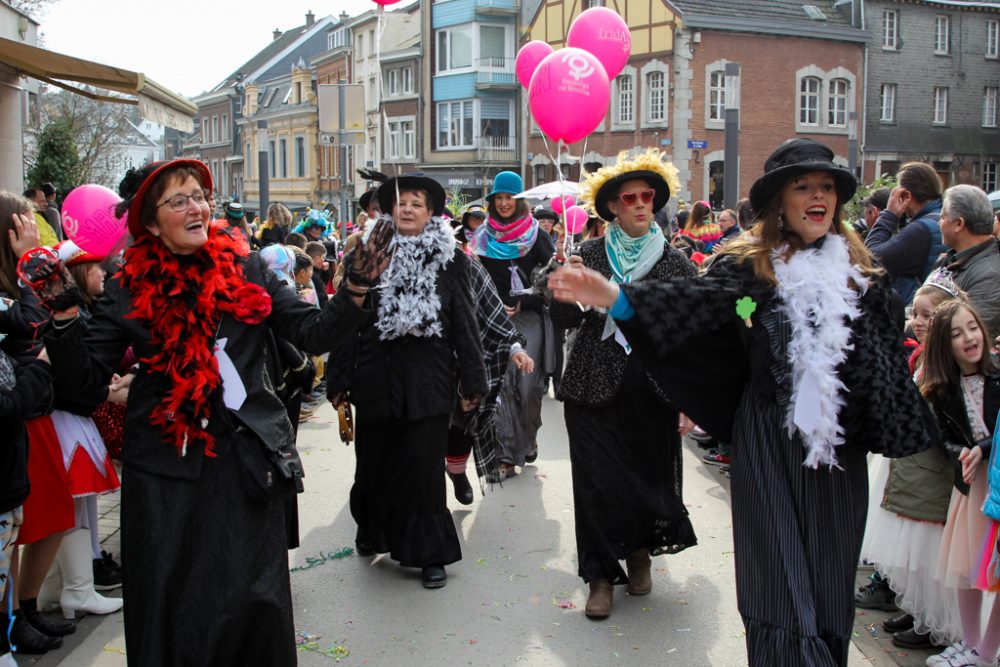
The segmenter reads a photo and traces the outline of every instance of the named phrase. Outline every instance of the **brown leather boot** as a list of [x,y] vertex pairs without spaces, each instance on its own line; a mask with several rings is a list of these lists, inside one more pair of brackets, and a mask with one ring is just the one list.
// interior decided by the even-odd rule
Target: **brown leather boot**
[[601,579],[590,582],[590,594],[585,609],[585,613],[587,617],[595,619],[602,619],[606,618],[610,615],[611,611],[613,596],[613,587],[608,580]]
[[650,593],[652,586],[651,574],[650,570],[651,566],[651,561],[648,548],[644,548],[632,552],[626,559],[627,570],[629,581],[626,591],[629,595],[640,596],[646,595]]

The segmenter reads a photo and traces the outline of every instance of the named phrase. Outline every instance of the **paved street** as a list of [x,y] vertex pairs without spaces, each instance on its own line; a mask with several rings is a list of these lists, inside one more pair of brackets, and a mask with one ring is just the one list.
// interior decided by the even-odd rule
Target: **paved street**
[[[698,461],[701,451],[689,443],[685,456],[685,495],[701,544],[678,555],[654,559],[654,590],[648,597],[629,597],[617,588],[613,616],[605,622],[590,621],[582,613],[587,591],[576,573],[569,460],[560,404],[546,399],[539,461],[508,481],[468,508],[451,503],[463,545],[464,559],[450,568],[447,588],[429,592],[420,586],[419,571],[401,569],[389,560],[343,555],[344,548],[353,547],[354,526],[346,503],[353,470],[353,452],[339,442],[332,409],[325,405],[300,429],[300,445],[307,468],[307,492],[301,496],[302,547],[290,554],[296,623],[302,634],[301,666],[342,665],[628,665],[746,665],[742,623],[736,610],[728,484],[726,478]],[[38,659],[20,656],[19,664],[66,667],[125,665],[121,614],[85,618],[64,649]],[[860,616],[855,639],[874,661],[855,648],[851,666],[897,664],[863,626],[877,617]],[[111,513],[102,528],[111,545],[116,538]],[[113,499],[105,499],[106,512],[114,512]]]

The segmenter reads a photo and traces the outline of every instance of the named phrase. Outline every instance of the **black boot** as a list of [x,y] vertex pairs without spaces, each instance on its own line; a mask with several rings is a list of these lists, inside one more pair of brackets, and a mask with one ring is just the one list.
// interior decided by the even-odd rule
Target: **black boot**
[[57,637],[65,636],[75,632],[76,626],[74,622],[53,622],[44,617],[37,609],[37,599],[19,600],[20,612],[24,619],[30,623],[36,630],[46,635]]
[[30,624],[17,610],[15,614],[15,619],[10,632],[10,641],[16,653],[25,654],[43,654],[62,646],[63,641],[61,637],[51,636],[41,633]]
[[456,474],[449,472],[447,473],[453,484],[455,497],[462,505],[469,505],[473,502],[474,496],[474,492],[465,472]]

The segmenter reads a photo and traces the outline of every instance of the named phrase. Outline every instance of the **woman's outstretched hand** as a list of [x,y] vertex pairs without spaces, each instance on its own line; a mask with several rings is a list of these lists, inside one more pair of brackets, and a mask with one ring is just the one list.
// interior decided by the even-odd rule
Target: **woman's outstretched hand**
[[618,297],[619,289],[617,285],[609,281],[596,271],[586,268],[581,265],[570,264],[555,271],[549,279],[548,285],[555,299],[568,303],[576,303],[581,306],[598,307],[608,309],[613,306]]
[[359,284],[374,285],[389,265],[392,257],[392,242],[394,233],[391,221],[387,220],[380,220],[376,224],[369,236],[367,241],[360,245],[354,253],[353,261],[350,268],[350,277],[354,283],[356,278]]

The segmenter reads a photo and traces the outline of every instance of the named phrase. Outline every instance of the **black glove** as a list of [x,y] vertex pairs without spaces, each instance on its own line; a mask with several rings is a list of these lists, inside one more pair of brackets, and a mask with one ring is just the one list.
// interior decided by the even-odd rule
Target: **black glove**
[[[362,243],[349,254],[350,260],[348,274],[348,278],[353,285],[372,287],[377,284],[378,280],[391,261],[393,249],[392,243],[394,232],[391,222],[387,220],[379,220],[369,235],[368,240]],[[345,262],[349,259],[345,257]]]
[[78,286],[72,276],[63,264],[51,250],[43,247],[30,250],[20,257],[17,268],[18,275],[23,282],[32,287],[45,307],[53,313],[67,310],[82,303],[82,296]]

